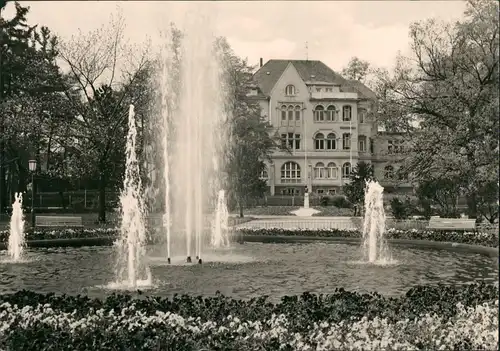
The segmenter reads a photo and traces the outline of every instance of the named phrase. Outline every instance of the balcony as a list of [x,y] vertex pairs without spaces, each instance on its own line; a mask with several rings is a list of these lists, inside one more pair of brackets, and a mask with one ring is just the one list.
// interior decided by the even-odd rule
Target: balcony
[[310,92],[310,99],[313,100],[331,99],[348,100],[356,99],[358,98],[358,94],[357,93],[347,92],[327,92],[322,89],[319,93],[315,90]]

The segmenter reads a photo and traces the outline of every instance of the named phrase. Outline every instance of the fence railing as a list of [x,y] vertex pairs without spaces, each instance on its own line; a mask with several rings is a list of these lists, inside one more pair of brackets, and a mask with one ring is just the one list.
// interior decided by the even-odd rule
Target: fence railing
[[[240,228],[255,228],[271,229],[275,228],[288,229],[306,229],[310,230],[329,229],[361,229],[363,224],[363,218],[328,219],[316,218],[314,219],[298,219],[282,220],[264,219],[254,220],[250,222],[240,224],[235,227]],[[423,220],[397,220],[388,218],[386,221],[386,229],[394,228],[404,230],[416,229],[423,230],[428,226],[429,221]],[[478,225],[477,230],[479,231],[491,233],[498,233],[499,228],[498,225]]]

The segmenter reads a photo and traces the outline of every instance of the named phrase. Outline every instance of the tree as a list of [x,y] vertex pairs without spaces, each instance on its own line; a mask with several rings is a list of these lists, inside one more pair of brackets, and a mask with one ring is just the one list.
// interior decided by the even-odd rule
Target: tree
[[347,79],[351,80],[355,80],[359,81],[363,83],[369,73],[370,66],[369,62],[362,60],[357,57],[352,57],[346,67],[342,71],[342,76]]
[[460,189],[467,199],[469,216],[475,218],[478,211],[478,193],[482,186],[498,178],[498,124],[499,105],[498,101],[499,79],[498,53],[499,49],[498,38],[499,24],[497,3],[490,1],[470,0],[467,6],[464,19],[454,24],[440,22],[434,19],[415,23],[410,28],[413,58],[400,57],[392,75],[382,73],[379,94],[381,101],[380,106],[385,107],[385,120],[395,128],[412,132],[412,149],[405,161],[404,168],[418,179],[459,179],[463,185]]
[[374,180],[374,170],[372,165],[364,162],[359,162],[354,168],[351,172],[349,179],[349,183],[343,186],[343,191],[348,201],[355,205],[355,215],[357,214],[356,207],[363,208],[365,192],[366,184],[367,181]]
[[[82,174],[99,177],[99,205],[98,222],[106,222],[106,188],[118,182],[123,174],[124,145],[129,104],[137,104],[145,99],[140,90],[144,88],[151,68],[147,50],[131,46],[124,40],[124,19],[120,13],[116,18],[112,17],[109,25],[88,33],[82,33],[61,45],[60,56],[68,68],[65,96],[74,111],[71,128],[68,132],[68,140],[78,139],[78,143],[68,145],[79,158]],[[136,118],[142,119],[141,106],[136,106]]]
[[445,179],[440,178],[436,179],[430,179],[420,182],[416,190],[416,194],[422,204],[428,204],[436,207],[440,216],[451,218],[455,218],[459,216],[457,208],[458,195],[460,190],[460,182],[456,179]]
[[[47,27],[29,26],[25,20],[29,9],[15,3],[16,12],[13,18],[9,20],[3,20],[0,16],[0,201],[0,209],[4,207],[7,193],[14,191],[24,191],[27,180],[27,159],[35,156],[38,162],[42,164],[40,154],[48,146],[49,151],[53,143],[55,130],[64,122],[59,118],[65,109],[60,99],[61,83],[61,76],[56,62],[57,50],[57,40]],[[8,162],[8,168],[3,164]],[[46,156],[51,155],[48,150]]]
[[216,44],[222,59],[229,98],[226,108],[231,116],[230,122],[230,143],[227,153],[227,160],[226,169],[228,176],[228,187],[231,194],[238,202],[240,217],[243,217],[243,209],[249,199],[262,197],[266,190],[266,182],[260,179],[261,172],[265,169],[265,160],[269,160],[272,152],[277,144],[271,136],[272,128],[267,122],[263,120],[259,103],[246,97],[251,83],[254,68],[248,65],[247,61],[241,59],[234,54],[225,38],[219,38]]

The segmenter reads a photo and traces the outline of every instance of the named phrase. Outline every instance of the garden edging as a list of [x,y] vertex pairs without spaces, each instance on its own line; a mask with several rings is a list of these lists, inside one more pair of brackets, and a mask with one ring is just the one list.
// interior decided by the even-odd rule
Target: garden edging
[[[425,240],[391,239],[387,239],[388,243],[392,245],[407,247],[410,246],[421,248],[436,249],[441,249],[453,251],[476,253],[495,257],[499,256],[499,248],[476,245],[448,242]],[[362,238],[348,237],[305,236],[295,235],[260,235],[242,234],[235,236],[235,241],[239,243],[250,242],[277,243],[304,243],[318,241],[336,242],[348,244],[360,244]],[[30,248],[74,247],[97,246],[111,246],[117,238],[109,236],[102,237],[72,238],[42,239],[44,240],[28,240],[25,245]],[[7,244],[5,243],[0,243],[0,250],[7,250]]]

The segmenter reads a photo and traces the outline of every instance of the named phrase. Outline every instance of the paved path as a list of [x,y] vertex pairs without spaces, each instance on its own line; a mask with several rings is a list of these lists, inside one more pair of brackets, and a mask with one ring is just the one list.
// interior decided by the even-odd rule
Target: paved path
[[291,229],[310,229],[314,230],[321,229],[357,229],[361,224],[361,218],[343,217],[306,217],[288,216],[284,217],[276,216],[266,216],[264,217],[255,217],[256,219],[249,222],[236,225],[235,228],[265,228],[270,229],[274,228]]

